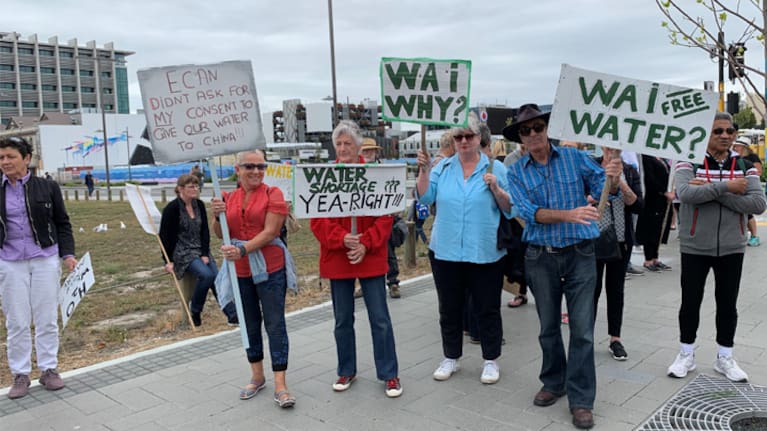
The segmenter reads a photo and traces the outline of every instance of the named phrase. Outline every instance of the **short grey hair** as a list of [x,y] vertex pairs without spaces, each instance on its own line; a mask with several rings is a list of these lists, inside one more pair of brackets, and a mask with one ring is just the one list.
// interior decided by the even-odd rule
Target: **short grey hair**
[[478,118],[474,112],[470,112],[468,115],[468,119],[466,127],[453,127],[451,130],[451,138],[455,134],[460,132],[464,130],[470,130],[473,134],[480,135],[480,122]]
[[342,135],[347,135],[353,139],[357,146],[361,146],[363,139],[362,133],[360,128],[355,122],[348,120],[341,120],[335,128],[332,133],[332,139],[334,146],[337,139]]
[[726,120],[730,122],[731,123],[733,123],[733,118],[731,114],[727,112],[717,112],[715,116],[714,121],[721,120]]
[[258,149],[254,149],[252,150],[248,150],[237,153],[236,157],[238,164],[243,162],[244,158],[248,155],[253,154],[260,154],[266,161],[266,155],[264,151],[265,150]]
[[492,142],[492,133],[489,127],[486,123],[479,123],[480,139],[481,137],[480,143],[481,148],[489,147]]

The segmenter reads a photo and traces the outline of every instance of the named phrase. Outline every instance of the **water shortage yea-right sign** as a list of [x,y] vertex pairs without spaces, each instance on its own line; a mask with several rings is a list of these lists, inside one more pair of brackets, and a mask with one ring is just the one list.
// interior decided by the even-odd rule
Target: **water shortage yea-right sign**
[[439,60],[423,58],[385,58],[380,63],[381,93],[383,104],[383,118],[387,121],[402,121],[425,124],[452,126],[465,126],[468,120],[470,90],[471,62],[466,60]]
[[549,135],[554,138],[569,140],[622,149],[675,160],[701,160],[705,155],[710,129],[717,109],[718,93],[627,78],[580,69],[563,64],[549,125]]

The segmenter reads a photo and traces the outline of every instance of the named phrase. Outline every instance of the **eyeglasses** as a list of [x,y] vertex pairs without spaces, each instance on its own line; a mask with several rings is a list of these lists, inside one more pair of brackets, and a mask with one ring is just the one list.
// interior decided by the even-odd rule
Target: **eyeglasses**
[[476,134],[469,133],[467,134],[457,134],[453,136],[453,138],[456,142],[460,142],[465,138],[466,140],[470,140],[476,136]]
[[712,130],[712,133],[716,135],[720,135],[726,132],[729,136],[733,134],[737,131],[735,128],[731,127],[725,129],[720,127]]
[[541,133],[546,128],[546,124],[542,123],[539,123],[532,126],[533,127],[524,126],[520,126],[519,131],[519,135],[522,136],[529,136],[531,132],[531,131],[535,131],[537,133]]
[[184,188],[193,189],[198,189],[200,188],[199,184],[188,184],[184,186],[186,187]]
[[249,171],[257,169],[263,171],[267,169],[268,165],[265,163],[258,163],[260,164],[252,163],[242,163],[238,165],[241,169],[243,169]]

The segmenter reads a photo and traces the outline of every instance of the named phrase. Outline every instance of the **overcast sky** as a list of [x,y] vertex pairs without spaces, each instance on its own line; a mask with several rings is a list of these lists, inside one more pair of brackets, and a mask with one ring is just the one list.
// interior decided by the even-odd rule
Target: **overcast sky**
[[[702,50],[672,46],[660,24],[663,19],[653,0],[539,0],[533,3],[510,0],[459,1],[455,0],[333,0],[338,100],[358,102],[365,98],[380,100],[379,64],[381,57],[428,57],[438,59],[463,59],[472,60],[471,105],[500,103],[515,106],[528,102],[552,103],[562,63],[611,74],[697,88],[706,80],[718,80],[717,66]],[[80,46],[94,39],[99,47],[110,40],[117,48],[136,52],[128,60],[132,113],[142,106],[136,72],[144,68],[184,64],[198,64],[244,59],[252,61],[262,113],[281,109],[283,99],[298,98],[305,102],[315,102],[332,93],[327,0],[228,0],[224,1],[174,0],[136,0],[116,2],[85,0],[4,0],[0,31],[17,31],[25,38],[36,33],[42,41],[56,35],[62,43],[77,37]],[[749,46],[748,64],[764,64],[760,46]]]

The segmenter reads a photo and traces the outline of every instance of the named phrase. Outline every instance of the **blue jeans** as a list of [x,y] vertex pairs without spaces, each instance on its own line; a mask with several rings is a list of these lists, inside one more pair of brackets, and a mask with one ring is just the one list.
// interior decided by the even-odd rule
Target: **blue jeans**
[[238,278],[239,286],[248,338],[250,346],[246,351],[248,362],[253,363],[262,361],[264,357],[261,325],[263,321],[269,341],[270,354],[273,371],[286,371],[288,362],[289,343],[287,334],[285,316],[286,275],[285,268],[269,274],[268,280],[254,285],[251,277]]
[[191,312],[202,313],[207,296],[209,290],[213,290],[215,296],[216,292],[214,286],[214,282],[218,272],[217,266],[214,259],[211,256],[207,265],[203,263],[202,259],[198,258],[192,261],[187,268],[186,272],[193,274],[197,280],[194,291],[191,298],[191,304],[190,308]]
[[[383,275],[369,278],[360,278],[363,296],[367,310],[373,343],[373,349],[377,378],[381,380],[388,380],[398,376],[398,366],[392,325],[386,300],[385,277]],[[353,295],[355,279],[330,279],[331,291],[335,321],[334,333],[335,337],[338,361],[337,374],[341,376],[353,376],[357,374],[356,353],[356,344],[354,326],[354,299]]]
[[[543,384],[543,389],[559,395],[567,393],[570,409],[581,408],[593,409],[596,390],[596,380],[593,343],[594,321],[594,292],[596,284],[596,268],[593,241],[587,240],[558,252],[530,244],[525,252],[525,266],[527,282],[535,298],[536,307],[540,322],[539,342],[543,353],[541,372],[539,377]],[[561,331],[561,303],[563,294],[566,300],[569,316],[570,337],[567,358],[565,354]]]

